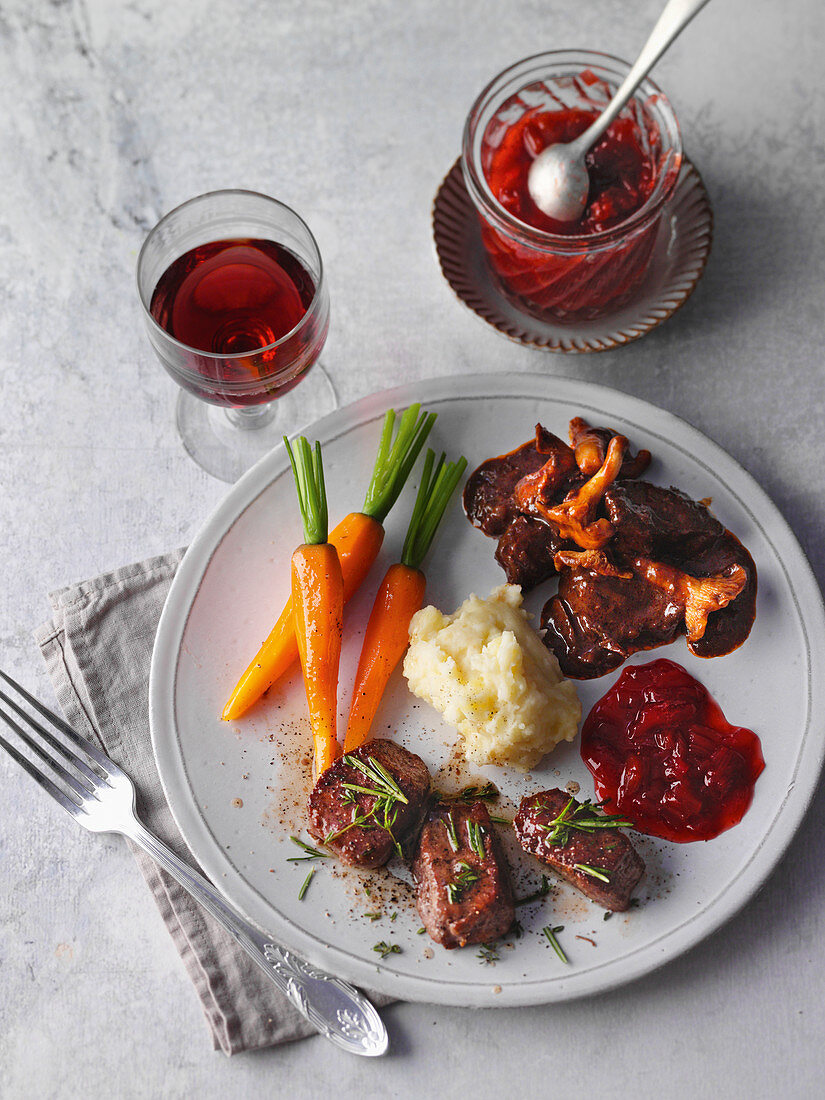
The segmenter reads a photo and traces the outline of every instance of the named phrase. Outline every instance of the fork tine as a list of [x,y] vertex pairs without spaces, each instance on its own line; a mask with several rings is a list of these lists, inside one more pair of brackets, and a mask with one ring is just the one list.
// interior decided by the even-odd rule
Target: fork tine
[[96,772],[74,751],[60,741],[0,689],[0,699],[13,709],[15,713],[32,727],[43,739],[94,786],[99,785],[106,780]]
[[0,734],[0,747],[6,750],[15,761],[70,814],[76,817],[82,812],[81,807],[60,789],[27,758],[23,755]]
[[[88,797],[93,797],[93,790],[77,780],[62,764],[51,756],[16,722],[0,707],[0,717],[21,739],[34,753],[56,773],[57,777],[71,789],[82,801]],[[14,757],[20,762],[20,756]],[[6,741],[6,748],[10,747]]]
[[114,775],[119,775],[123,774],[117,765],[93,743],[78,733],[61,717],[43,704],[0,668],[0,676],[34,708],[45,718],[56,726],[60,731],[80,748],[102,769],[105,774]]

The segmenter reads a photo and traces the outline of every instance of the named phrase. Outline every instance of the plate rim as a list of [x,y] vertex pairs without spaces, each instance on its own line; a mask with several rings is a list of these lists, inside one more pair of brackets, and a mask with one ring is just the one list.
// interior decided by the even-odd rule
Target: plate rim
[[[642,977],[697,945],[734,916],[768,879],[796,833],[816,790],[825,755],[825,737],[818,744],[813,736],[817,653],[825,654],[825,608],[820,588],[803,549],[777,505],[741,463],[687,421],[643,399],[598,383],[537,372],[501,372],[443,376],[377,391],[325,416],[308,428],[321,439],[338,437],[389,408],[420,401],[424,405],[455,399],[554,398],[581,405],[587,401],[618,404],[617,417],[654,417],[648,430],[662,432],[670,424],[705,450],[693,459],[711,470],[709,460],[733,470],[761,515],[769,514],[771,535],[766,533],[751,507],[730,484],[728,490],[763,531],[787,577],[808,647],[807,723],[797,755],[794,777],[749,860],[723,890],[675,929],[639,948],[634,957],[625,955],[575,975],[496,984],[493,977],[487,985],[398,973],[390,966],[353,955],[301,931],[238,874],[206,826],[189,785],[175,727],[175,684],[182,641],[191,610],[210,562],[230,528],[289,465],[282,445],[276,448],[249,470],[215,507],[190,544],[174,578],[158,624],[150,667],[149,709],[152,746],[163,790],[175,822],[194,857],[231,903],[257,925],[311,961],[334,971],[337,975],[406,1000],[480,1007],[505,1007],[558,1002],[611,989]],[[785,555],[794,559],[792,582]]]

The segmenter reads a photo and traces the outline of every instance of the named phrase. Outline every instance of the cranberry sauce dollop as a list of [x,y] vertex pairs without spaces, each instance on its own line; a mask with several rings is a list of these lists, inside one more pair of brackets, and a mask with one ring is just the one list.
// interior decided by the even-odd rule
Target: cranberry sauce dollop
[[529,169],[535,157],[549,145],[574,140],[598,117],[598,113],[574,108],[555,110],[537,107],[526,112],[505,132],[496,148],[485,142],[482,148],[482,163],[487,180],[494,195],[510,214],[540,231],[564,235],[581,235],[601,232],[619,224],[642,206],[650,195],[655,183],[655,168],[650,156],[643,147],[638,125],[629,117],[617,118],[585,157],[591,181],[589,199],[582,218],[574,222],[559,222],[544,215],[530,198],[527,185]]
[[765,766],[758,737],[751,730],[729,725],[722,711],[704,687],[681,666],[664,658],[625,669],[613,687],[595,704],[582,727],[581,756],[594,777],[597,797],[606,801],[609,811],[628,817],[643,832],[672,841],[681,842],[711,839],[739,822],[751,804],[755,783]]

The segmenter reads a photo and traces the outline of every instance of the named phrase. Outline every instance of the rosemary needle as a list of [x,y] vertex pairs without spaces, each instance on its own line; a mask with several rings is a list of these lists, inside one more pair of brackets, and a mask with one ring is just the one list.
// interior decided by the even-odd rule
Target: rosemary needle
[[564,964],[570,962],[556,939],[556,934],[564,930],[564,926],[557,926],[553,929],[546,925],[542,931],[558,956]]
[[578,863],[573,865],[575,869],[593,878],[606,883],[610,882],[610,873],[606,870],[582,863]]
[[311,881],[317,869],[313,867],[309,872],[300,889],[298,895],[298,900],[302,901],[304,898]]

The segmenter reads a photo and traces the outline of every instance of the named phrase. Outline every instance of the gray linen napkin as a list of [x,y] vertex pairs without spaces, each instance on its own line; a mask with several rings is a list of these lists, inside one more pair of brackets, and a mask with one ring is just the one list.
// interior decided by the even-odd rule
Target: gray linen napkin
[[[151,747],[148,716],[148,683],[151,653],[159,617],[173,577],[183,555],[181,549],[51,593],[52,618],[34,632],[60,704],[68,722],[83,734],[99,740],[108,754],[131,776],[137,787],[139,812],[146,825],[191,864],[195,864],[176,826],[162,790]],[[313,1029],[214,920],[186,892],[141,851],[133,847],[136,859],[200,998],[215,1046],[229,1055],[297,1039],[315,1033]]]

